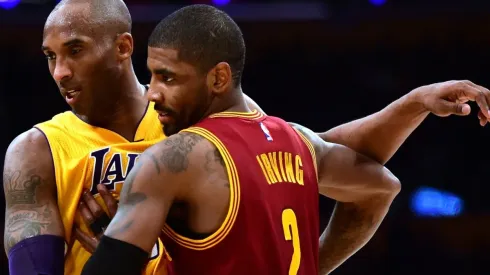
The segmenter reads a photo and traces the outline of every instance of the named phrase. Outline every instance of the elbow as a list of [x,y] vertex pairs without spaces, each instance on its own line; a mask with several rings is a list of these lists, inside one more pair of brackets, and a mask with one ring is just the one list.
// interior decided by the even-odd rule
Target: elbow
[[383,167],[383,173],[381,177],[375,185],[371,185],[369,189],[361,199],[360,197],[358,203],[362,204],[365,208],[384,209],[393,203],[394,200],[401,190],[401,186],[400,181],[396,176],[387,169]]
[[382,182],[383,182],[382,186],[379,191],[386,196],[388,196],[394,198],[400,193],[401,189],[401,184],[399,179],[390,171],[386,168],[384,166],[383,173],[383,178]]

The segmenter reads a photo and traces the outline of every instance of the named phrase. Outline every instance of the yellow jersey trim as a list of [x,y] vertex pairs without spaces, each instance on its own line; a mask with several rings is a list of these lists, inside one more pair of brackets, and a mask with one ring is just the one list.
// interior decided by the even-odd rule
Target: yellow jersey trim
[[257,119],[263,117],[264,115],[256,110],[255,110],[251,112],[223,112],[214,114],[209,116],[209,118],[227,117],[232,118],[240,118],[253,119]]
[[318,182],[318,173],[317,166],[316,153],[314,147],[311,142],[311,141],[306,138],[300,131],[294,128],[293,128],[299,135],[308,148],[312,157],[313,164],[314,164],[315,172],[317,179]]
[[[155,258],[152,259],[162,258],[166,259],[165,258],[169,261],[173,261],[172,258],[168,252],[166,248],[163,243],[163,242],[159,237],[158,241],[159,247],[159,255]],[[151,258],[150,260],[152,260]],[[164,254],[166,255],[163,255]]]
[[218,230],[211,235],[201,240],[190,239],[177,233],[167,225],[164,226],[163,231],[166,235],[178,244],[189,249],[196,250],[205,250],[213,247],[223,240],[230,232],[235,222],[238,213],[240,201],[240,186],[238,173],[234,162],[229,152],[219,138],[209,131],[200,127],[192,127],[181,131],[197,134],[205,138],[215,145],[223,158],[228,176],[229,184],[230,182],[230,201],[227,215],[224,221]]

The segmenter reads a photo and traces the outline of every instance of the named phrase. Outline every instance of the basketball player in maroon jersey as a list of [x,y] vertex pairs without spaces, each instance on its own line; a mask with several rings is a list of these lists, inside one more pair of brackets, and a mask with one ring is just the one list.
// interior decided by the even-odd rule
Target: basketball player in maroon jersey
[[[174,272],[180,274],[317,274],[323,260],[318,258],[318,192],[339,201],[320,250],[334,253],[341,252],[324,270],[331,270],[364,245],[373,234],[385,215],[400,186],[398,180],[383,166],[343,146],[325,142],[312,132],[298,125],[292,127],[282,120],[249,110],[240,87],[240,81],[245,49],[241,32],[234,22],[224,13],[208,6],[196,5],[181,9],[160,22],[150,38],[148,64],[152,74],[149,96],[155,103],[165,134],[170,137],[147,150],[129,174],[116,216],[108,228],[94,254],[85,267],[83,274],[138,274],[144,266],[148,253],[163,228],[165,243],[174,260]],[[464,93],[468,100],[475,100],[481,94],[470,82],[442,83]],[[358,230],[358,240],[345,242],[342,224],[349,220]],[[461,114],[469,114],[469,106],[459,104]],[[207,43],[195,43],[203,37],[208,37]],[[117,266],[104,263],[118,261]]]

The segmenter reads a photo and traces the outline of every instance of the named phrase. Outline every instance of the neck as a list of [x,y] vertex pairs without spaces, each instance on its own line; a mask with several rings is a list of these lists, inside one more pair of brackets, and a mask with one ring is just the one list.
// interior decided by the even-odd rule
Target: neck
[[241,86],[238,86],[232,91],[228,94],[230,95],[225,98],[217,100],[216,104],[212,104],[205,116],[206,117],[215,113],[226,112],[249,112],[251,111],[246,102],[244,95],[242,91]]
[[149,101],[144,97],[145,87],[140,84],[131,66],[129,70],[127,70],[119,76],[117,81],[112,81],[117,84],[107,90],[111,91],[100,91],[110,93],[108,100],[99,104],[95,104],[99,108],[94,108],[86,114],[80,114],[76,113],[79,118],[91,125],[107,129],[117,133],[122,136],[131,141],[133,140],[136,131],[139,123],[144,115]]

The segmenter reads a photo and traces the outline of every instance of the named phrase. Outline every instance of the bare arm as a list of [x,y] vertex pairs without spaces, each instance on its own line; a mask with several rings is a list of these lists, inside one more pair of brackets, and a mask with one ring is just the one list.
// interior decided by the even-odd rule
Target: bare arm
[[[16,244],[24,239],[40,235],[49,235],[64,236],[64,231],[57,204],[55,177],[52,158],[48,143],[43,134],[36,129],[32,129],[17,137],[10,145],[6,154],[3,175],[3,182],[6,204],[6,214],[4,240],[5,249],[6,253]],[[64,254],[59,256],[63,258]]]
[[[123,188],[118,210],[115,217],[107,229],[105,235],[137,246],[148,252],[150,252],[162,229],[169,211],[174,200],[187,198],[189,184],[196,184],[192,179],[200,178],[201,169],[197,169],[195,163],[202,157],[199,152],[203,138],[197,135],[189,133],[179,133],[172,136],[146,150],[141,156],[137,163],[130,173]],[[146,209],[153,209],[151,212]]]
[[295,125],[314,145],[317,156],[319,183],[320,193],[337,201],[334,212],[327,228],[320,239],[320,274],[327,274],[336,268],[366,244],[372,237],[386,215],[393,200],[400,190],[399,180],[387,169],[378,163],[342,145],[328,143],[319,138],[315,133],[299,125]]
[[104,234],[109,237],[129,243],[142,249],[149,253],[160,233],[169,210],[176,194],[172,189],[165,186],[166,184],[159,181],[160,168],[154,151],[150,148],[142,154],[128,176],[123,187],[119,203],[118,209],[114,218],[109,225]]
[[[148,254],[159,236],[167,218],[168,213],[175,200],[187,200],[191,184],[195,184],[202,175],[202,168],[197,169],[197,164],[204,156],[200,149],[200,145],[205,138],[189,133],[179,133],[172,136],[146,150],[140,157],[128,176],[122,190],[117,212],[104,234],[98,247],[85,266],[82,274],[121,274],[117,272],[139,272],[143,267]],[[117,266],[118,270],[100,263],[120,259],[130,259]],[[116,243],[111,248],[109,242]],[[115,248],[118,253],[113,253]]]
[[389,160],[409,136],[424,120],[430,113],[420,101],[416,93],[409,93],[389,105],[380,111],[363,118],[352,121],[318,134],[323,140],[344,145],[379,162],[379,163],[384,164]]
[[407,138],[422,122],[430,112],[443,118],[451,115],[466,116],[472,113],[467,101],[475,101],[479,107],[478,117],[482,127],[490,120],[490,91],[483,87],[466,80],[463,81],[449,81],[427,85],[419,87],[392,103],[382,110],[369,116],[339,126],[319,135],[325,140],[345,145],[383,164],[389,160]]

